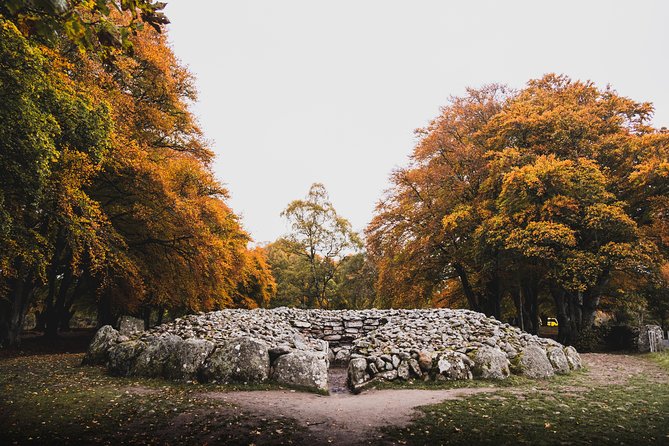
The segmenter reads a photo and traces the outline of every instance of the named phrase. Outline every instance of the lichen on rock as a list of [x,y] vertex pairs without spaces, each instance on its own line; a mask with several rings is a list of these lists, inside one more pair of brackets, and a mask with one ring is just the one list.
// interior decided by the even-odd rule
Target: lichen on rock
[[201,369],[200,376],[203,381],[232,382],[264,382],[269,378],[270,370],[270,357],[266,343],[255,339],[240,337],[220,343],[215,350],[204,363]]
[[318,391],[327,392],[328,388],[328,364],[325,352],[310,352],[301,350],[297,350],[285,355],[280,356],[273,366],[272,379],[279,383],[291,385],[304,388],[314,389]]

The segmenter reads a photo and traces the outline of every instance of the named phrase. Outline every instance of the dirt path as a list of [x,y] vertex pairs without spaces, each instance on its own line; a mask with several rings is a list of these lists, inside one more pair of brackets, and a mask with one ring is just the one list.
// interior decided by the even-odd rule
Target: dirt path
[[[333,388],[330,397],[294,391],[210,392],[202,396],[233,404],[244,410],[263,413],[267,416],[288,417],[298,420],[306,429],[303,438],[299,439],[298,444],[326,444],[361,445],[375,439],[378,429],[387,426],[403,426],[408,424],[416,413],[417,407],[486,392],[497,392],[499,388],[487,387],[455,389],[449,390],[392,389],[366,391],[359,395],[353,395],[342,390],[342,370],[333,370]],[[659,382],[669,382],[669,377],[666,372],[656,365],[635,356],[611,354],[583,354],[582,358],[588,370],[585,376],[581,375],[577,385],[588,384],[580,389],[584,391],[596,386],[625,383],[630,377],[641,374]]]
[[497,391],[493,388],[467,388],[450,390],[370,390],[359,395],[345,394],[337,394],[326,396],[293,391],[215,392],[205,394],[206,397],[231,403],[245,410],[261,411],[270,416],[292,417],[300,421],[306,428],[305,436],[298,444],[323,444],[360,445],[373,438],[375,431],[384,426],[402,426],[410,422],[416,407],[483,392]]

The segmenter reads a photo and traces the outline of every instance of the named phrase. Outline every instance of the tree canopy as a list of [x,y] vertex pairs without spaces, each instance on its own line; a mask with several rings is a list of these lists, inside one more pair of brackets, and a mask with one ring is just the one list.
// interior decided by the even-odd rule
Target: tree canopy
[[210,172],[212,153],[188,108],[196,96],[191,75],[181,66],[168,45],[165,36],[152,27],[135,26],[127,36],[134,50],[109,52],[70,50],[78,44],[69,33],[55,32],[48,41],[25,26],[27,20],[67,20],[71,13],[92,21],[85,26],[95,27],[107,20],[123,28],[134,19],[153,24],[142,6],[150,2],[111,2],[121,10],[110,14],[102,2],[76,4],[65,15],[44,10],[43,16],[34,12],[31,5],[44,6],[39,2],[9,2],[0,16],[0,112],[3,122],[0,134],[0,284],[8,303],[0,321],[2,343],[17,343],[24,315],[29,308],[39,309],[47,333],[53,335],[70,320],[75,302],[86,298],[97,306],[100,323],[111,323],[122,311],[147,316],[151,313],[199,311],[232,306],[254,307],[267,305],[276,288],[263,249],[248,249],[250,238],[226,202],[227,192]]
[[667,167],[669,134],[649,126],[653,106],[622,97],[610,88],[600,89],[590,82],[574,81],[565,76],[551,74],[532,81],[518,92],[496,84],[468,92],[467,96],[455,98],[427,128],[417,131],[420,139],[407,167],[396,170],[391,177],[393,186],[377,207],[376,214],[367,229],[368,248],[379,269],[379,291],[389,305],[409,306],[438,304],[461,294],[471,308],[500,318],[503,299],[510,297],[529,330],[537,330],[539,295],[550,295],[554,301],[562,340],[571,343],[592,321],[601,299],[613,292],[612,285],[624,277],[633,277],[637,284],[658,281],[659,271],[667,259],[666,226]]

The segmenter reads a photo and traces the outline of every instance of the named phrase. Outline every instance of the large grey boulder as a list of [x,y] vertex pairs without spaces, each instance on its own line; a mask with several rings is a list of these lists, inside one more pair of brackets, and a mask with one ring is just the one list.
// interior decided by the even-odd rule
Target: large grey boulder
[[564,352],[570,368],[572,370],[578,370],[582,368],[582,362],[580,356],[574,347],[569,346],[564,348]]
[[548,359],[552,366],[556,374],[568,374],[570,371],[570,367],[566,356],[562,348],[558,347],[549,347],[547,350],[547,355]]
[[367,362],[365,358],[354,358],[349,361],[348,367],[348,382],[351,387],[355,388],[359,386],[369,379],[369,375],[367,373]]
[[327,381],[328,363],[326,354],[322,352],[294,351],[293,352],[280,356],[273,365],[272,379],[279,383],[307,388],[323,392],[327,392],[328,388]]
[[410,370],[413,374],[419,378],[423,377],[423,373],[419,364],[417,360],[413,358],[410,358],[408,362]]
[[131,336],[144,331],[145,328],[144,321],[141,319],[130,316],[121,316],[118,323],[119,329],[119,334],[127,336]]
[[270,356],[267,345],[262,341],[250,338],[233,338],[218,345],[201,367],[200,375],[203,381],[234,382],[261,382],[268,379],[270,372]]
[[126,376],[131,375],[136,359],[147,346],[144,342],[137,340],[132,340],[128,341],[122,342],[111,347],[108,352],[108,359],[107,366],[110,374],[120,376]]
[[398,378],[404,380],[408,380],[410,377],[410,367],[408,361],[404,360],[403,360],[398,364],[397,368]]
[[97,331],[91,343],[83,360],[83,364],[104,364],[107,362],[110,348],[116,344],[121,334],[110,325],[105,325]]
[[214,344],[208,340],[191,338],[177,344],[176,350],[173,352],[165,366],[165,374],[168,378],[186,380],[196,379],[198,371],[202,366],[214,348]]
[[470,355],[470,358],[474,363],[472,370],[474,376],[485,379],[505,379],[510,375],[509,366],[509,362],[506,355],[502,350],[488,346],[483,346]]
[[471,370],[471,366],[474,365],[473,361],[465,355],[457,352],[443,352],[437,357],[436,366],[434,369],[435,378],[439,380],[466,380],[474,378]]
[[548,378],[554,376],[554,371],[550,361],[545,350],[539,346],[534,344],[530,344],[521,351],[519,362],[519,370],[522,375],[532,378]]
[[184,341],[178,336],[170,334],[162,334],[164,335],[152,337],[146,340],[146,348],[142,350],[135,360],[132,369],[130,373],[133,375],[149,377],[157,377],[166,375],[165,370],[166,366],[170,361],[174,353],[179,351],[180,346]]

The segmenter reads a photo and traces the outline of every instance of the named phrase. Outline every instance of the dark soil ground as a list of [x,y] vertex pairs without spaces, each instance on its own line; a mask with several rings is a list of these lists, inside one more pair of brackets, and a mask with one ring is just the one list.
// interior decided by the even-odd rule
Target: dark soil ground
[[346,391],[344,369],[331,369],[330,396],[317,395],[271,385],[237,387],[191,383],[175,383],[157,379],[107,377],[103,367],[83,367],[79,365],[92,333],[83,331],[73,333],[57,341],[47,342],[33,334],[28,336],[19,351],[0,351],[0,444],[164,444],[168,445],[391,444],[669,444],[669,355],[583,354],[586,371],[544,381],[536,381],[514,377],[503,382],[472,381],[434,384],[418,382],[399,385],[384,384],[355,396]]
[[95,329],[75,329],[60,334],[56,339],[46,339],[41,332],[33,331],[28,331],[23,334],[20,347],[16,349],[4,349],[0,348],[0,360],[11,357],[64,353],[84,353],[87,349],[95,333]]

